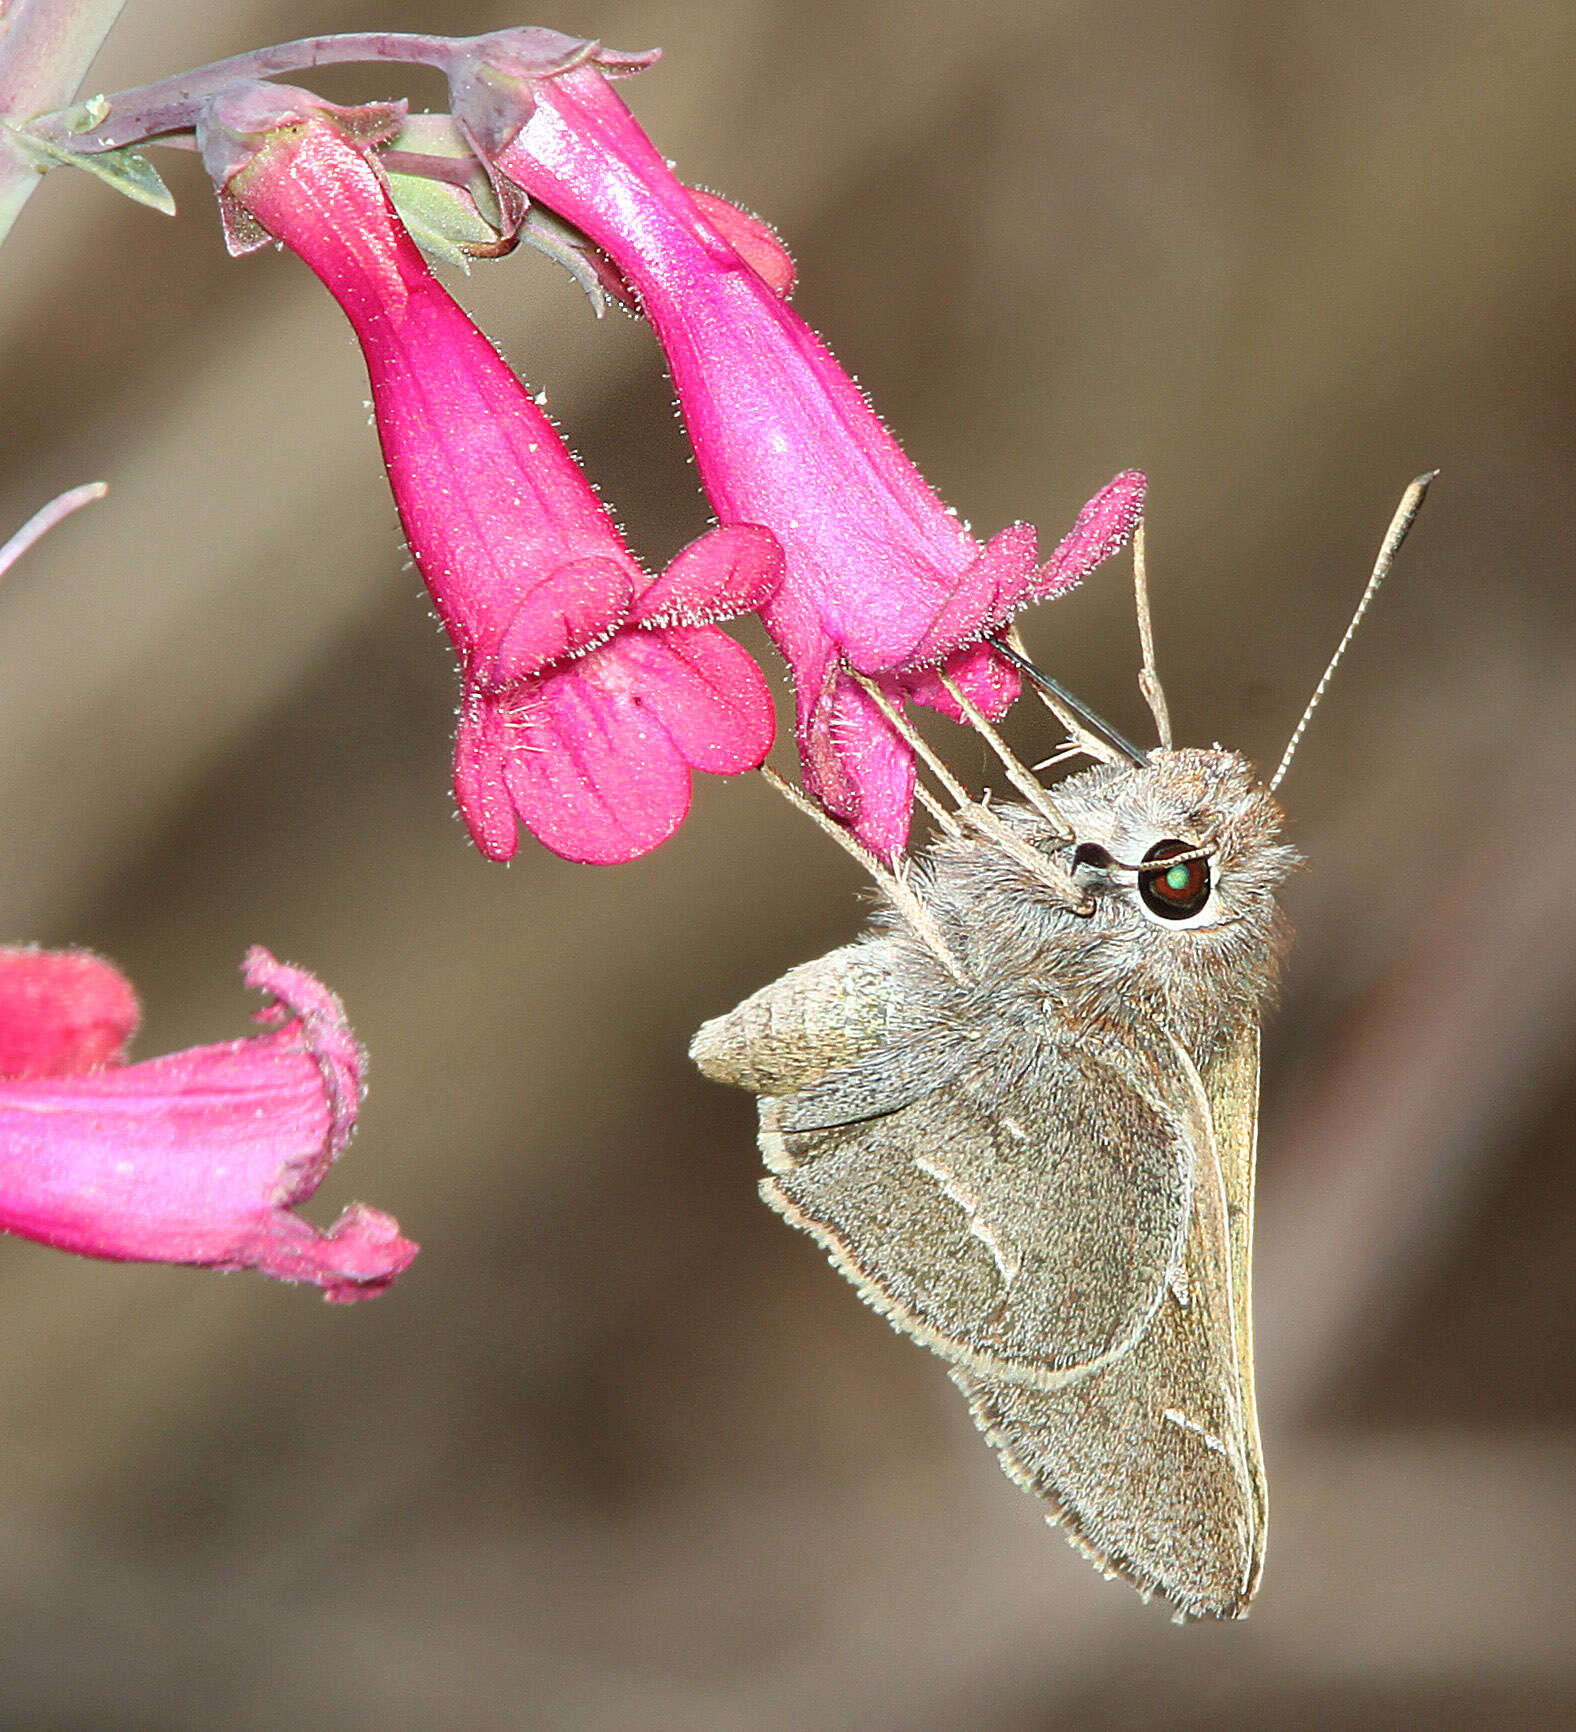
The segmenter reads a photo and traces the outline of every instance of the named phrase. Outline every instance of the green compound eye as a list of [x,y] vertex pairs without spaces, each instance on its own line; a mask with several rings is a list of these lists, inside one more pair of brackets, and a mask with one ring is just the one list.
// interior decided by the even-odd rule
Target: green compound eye
[[[1149,910],[1163,919],[1182,920],[1197,914],[1209,900],[1212,882],[1208,858],[1196,856],[1161,871],[1140,869],[1138,883],[1140,896]],[[1175,855],[1194,853],[1196,845],[1170,838],[1156,844],[1144,856],[1144,866],[1165,860]]]

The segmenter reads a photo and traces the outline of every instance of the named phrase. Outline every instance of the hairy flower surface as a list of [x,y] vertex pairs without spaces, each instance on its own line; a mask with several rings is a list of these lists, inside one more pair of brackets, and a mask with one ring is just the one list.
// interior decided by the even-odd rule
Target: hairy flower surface
[[[1133,471],[1119,476],[1086,506],[1072,534],[1041,564],[1032,526],[1012,524],[982,548],[936,496],[827,349],[782,298],[783,276],[755,269],[729,236],[733,226],[678,180],[598,70],[636,71],[644,57],[615,55],[540,30],[476,43],[487,77],[468,71],[454,77],[456,115],[497,171],[580,230],[608,254],[661,340],[701,475],[719,518],[769,527],[786,555],[783,582],[760,611],[792,670],[796,687],[798,740],[807,787],[880,853],[894,854],[905,841],[913,788],[912,755],[848,671],[874,678],[894,700],[909,697],[958,716],[943,674],[986,714],[998,718],[1017,694],[1017,675],[982,641],[1006,626],[1021,606],[1063,591],[1118,548],[1140,513],[1144,480]],[[514,79],[513,108],[503,99],[501,79]]]
[[198,131],[207,162],[233,215],[237,205],[314,269],[350,319],[365,356],[385,462],[409,545],[460,658],[462,693],[455,759],[456,798],[478,847],[495,860],[515,853],[518,820],[565,858],[604,864],[632,859],[667,839],[688,811],[692,768],[729,775],[761,763],[775,729],[769,690],[751,658],[714,623],[764,605],[781,576],[781,553],[771,535],[750,523],[727,523],[688,546],[656,580],[642,570],[538,403],[434,277],[399,221],[365,145],[391,110],[337,110],[304,92],[248,84],[215,99]]
[[266,1032],[130,1065],[122,1057],[138,1015],[133,989],[112,966],[86,953],[0,949],[0,1229],[88,1256],[256,1270],[282,1280],[315,1282],[330,1301],[345,1303],[379,1294],[411,1262],[417,1250],[387,1213],[354,1204],[325,1232],[291,1212],[312,1195],[351,1135],[360,1094],[362,1058],[337,999],[310,976],[255,948],[245,960],[244,979],[272,1000],[256,1017]]

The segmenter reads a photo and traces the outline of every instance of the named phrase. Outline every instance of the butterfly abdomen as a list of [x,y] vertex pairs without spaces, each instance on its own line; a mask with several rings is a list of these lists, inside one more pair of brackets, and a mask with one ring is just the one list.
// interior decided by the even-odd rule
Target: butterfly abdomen
[[691,1043],[691,1058],[711,1078],[768,1095],[790,1094],[881,1047],[888,1038],[889,1014],[893,1007],[891,954],[887,940],[854,942],[795,969],[743,1001],[732,1011],[705,1023]]

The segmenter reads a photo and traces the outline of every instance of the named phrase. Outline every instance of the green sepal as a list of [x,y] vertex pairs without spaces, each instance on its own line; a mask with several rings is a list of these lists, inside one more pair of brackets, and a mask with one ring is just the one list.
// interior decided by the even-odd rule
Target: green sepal
[[468,271],[475,251],[490,252],[497,249],[498,231],[482,217],[470,192],[449,183],[398,173],[386,174],[392,200],[405,227],[423,253]]

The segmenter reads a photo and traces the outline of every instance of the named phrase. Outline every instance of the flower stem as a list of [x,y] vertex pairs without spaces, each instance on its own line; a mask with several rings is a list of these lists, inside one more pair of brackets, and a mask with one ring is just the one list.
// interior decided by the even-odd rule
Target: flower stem
[[469,40],[430,34],[386,31],[336,34],[303,38],[240,54],[114,96],[111,110],[100,124],[78,130],[70,113],[49,114],[30,129],[38,136],[84,155],[120,148],[172,131],[191,129],[196,111],[212,96],[230,85],[331,64],[390,62],[425,64],[444,69]]
[[78,485],[60,494],[39,510],[0,547],[0,576],[4,575],[32,546],[67,516],[86,504],[104,497],[109,489],[103,481]]

